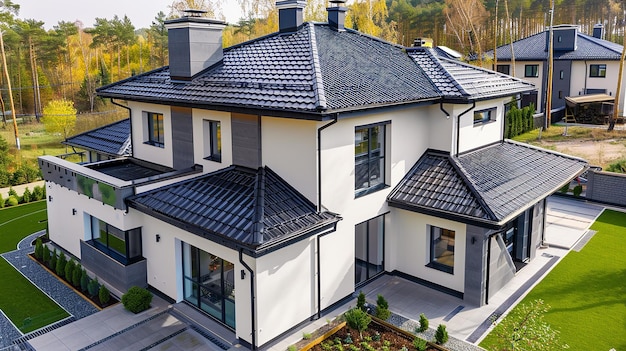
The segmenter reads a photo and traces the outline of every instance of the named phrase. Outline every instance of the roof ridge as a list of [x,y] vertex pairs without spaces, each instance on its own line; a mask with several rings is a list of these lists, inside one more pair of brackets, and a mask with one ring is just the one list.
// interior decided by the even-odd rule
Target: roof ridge
[[317,100],[317,104],[316,108],[319,110],[323,109],[327,109],[327,103],[325,94],[323,77],[322,75],[320,61],[317,45],[316,35],[315,30],[315,25],[311,23],[307,23],[309,28],[309,32],[311,49],[311,58],[313,66],[314,74],[313,88],[315,92]]
[[621,46],[620,44],[609,41],[591,36],[584,33],[578,32],[577,33],[581,38],[600,46],[604,48],[614,52],[619,55],[621,55],[621,51],[616,51],[615,48],[610,47],[610,46],[605,44],[605,43],[609,43],[617,46]]
[[471,95],[463,86],[448,70],[442,63],[442,62],[441,58],[436,55],[431,51],[433,49],[426,49],[425,51],[432,59],[445,73],[446,77],[450,78],[450,79],[454,84],[463,96],[471,96]]
[[465,175],[468,173],[461,164],[457,162],[458,158],[448,154],[448,159],[450,163],[457,173],[460,178],[467,187],[485,212],[493,221],[498,221],[498,218],[488,205],[484,198],[480,194],[477,190],[474,183]]

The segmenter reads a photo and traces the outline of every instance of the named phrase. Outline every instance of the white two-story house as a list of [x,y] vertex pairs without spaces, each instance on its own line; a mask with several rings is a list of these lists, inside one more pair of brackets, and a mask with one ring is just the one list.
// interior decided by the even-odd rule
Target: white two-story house
[[168,20],[171,65],[100,88],[98,94],[128,108],[133,156],[79,165],[46,155],[39,160],[47,185],[50,240],[76,257],[101,280],[122,293],[131,285],[148,286],[173,301],[185,301],[231,329],[240,341],[254,348],[269,344],[302,322],[318,317],[353,294],[362,285],[383,274],[397,274],[464,299],[469,304],[483,306],[535,253],[542,240],[546,197],[586,169],[585,161],[503,139],[504,113],[512,99],[535,88],[519,79],[435,56],[433,49],[395,45],[344,27],[345,6],[328,8],[328,23],[303,23],[304,0],[278,1],[280,32],[224,49],[221,40],[223,22],[193,17]]

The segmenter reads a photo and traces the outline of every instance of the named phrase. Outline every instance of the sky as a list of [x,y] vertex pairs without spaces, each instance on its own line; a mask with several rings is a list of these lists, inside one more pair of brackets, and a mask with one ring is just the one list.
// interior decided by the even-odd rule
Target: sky
[[[18,18],[25,19],[34,19],[45,22],[44,28],[50,29],[60,21],[72,22],[79,20],[87,27],[93,27],[96,17],[112,19],[115,14],[122,19],[127,14],[136,29],[149,27],[159,11],[163,11],[167,16],[170,10],[169,6],[174,0],[13,0],[13,2],[20,5]],[[228,23],[237,23],[240,16],[240,8],[235,0],[225,0],[223,7],[224,14]]]

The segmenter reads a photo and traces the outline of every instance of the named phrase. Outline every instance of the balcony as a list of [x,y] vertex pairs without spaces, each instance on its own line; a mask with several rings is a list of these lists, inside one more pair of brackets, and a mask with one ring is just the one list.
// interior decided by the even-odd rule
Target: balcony
[[74,163],[52,156],[41,156],[38,160],[44,180],[49,181],[121,210],[127,210],[124,200],[128,197],[154,187],[155,183],[170,182],[202,172],[202,167],[197,165],[188,169],[176,170],[166,167],[131,158],[122,158],[83,165]]

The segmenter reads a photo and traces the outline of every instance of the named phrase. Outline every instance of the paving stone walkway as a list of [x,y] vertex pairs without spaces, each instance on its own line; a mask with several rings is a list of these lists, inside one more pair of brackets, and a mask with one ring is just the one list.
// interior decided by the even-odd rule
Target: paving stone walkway
[[[71,315],[70,319],[75,320],[83,318],[99,311],[96,307],[79,295],[72,289],[61,282],[28,256],[35,248],[30,244],[39,236],[44,232],[39,232],[30,235],[22,240],[19,244],[17,250],[2,254],[1,256],[21,273],[37,287],[63,308]],[[0,349],[11,345],[13,341],[24,336],[3,314],[0,314]],[[24,338],[28,339],[28,335]]]

